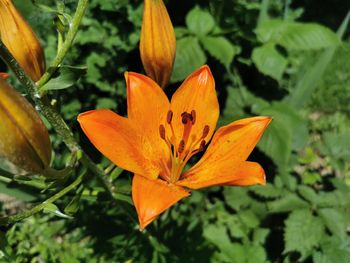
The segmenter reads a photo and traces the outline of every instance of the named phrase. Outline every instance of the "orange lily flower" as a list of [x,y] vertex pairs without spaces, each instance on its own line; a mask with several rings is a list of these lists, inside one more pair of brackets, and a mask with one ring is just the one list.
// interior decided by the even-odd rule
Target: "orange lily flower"
[[[191,193],[188,189],[197,189],[217,185],[230,185],[245,186],[265,183],[265,176],[263,168],[256,162],[245,161],[261,137],[263,132],[271,121],[271,117],[255,117],[239,120],[220,128],[214,133],[219,114],[219,107],[215,89],[214,79],[208,66],[203,66],[189,76],[174,94],[170,102],[161,88],[151,79],[143,75],[131,72],[125,74],[127,85],[128,119],[106,109],[94,110],[83,113],[78,116],[78,120],[84,132],[97,149],[118,166],[134,173],[132,185],[132,196],[137,212],[141,229],[145,228],[149,224],[161,213]],[[200,161],[185,172],[184,167],[193,155],[204,150],[205,146],[214,134],[211,142]]]

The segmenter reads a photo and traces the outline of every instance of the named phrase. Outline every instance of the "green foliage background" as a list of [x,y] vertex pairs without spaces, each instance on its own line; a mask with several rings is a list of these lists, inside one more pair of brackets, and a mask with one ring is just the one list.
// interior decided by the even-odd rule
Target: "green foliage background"
[[[327,1],[265,0],[166,1],[177,34],[177,53],[171,84],[166,91],[170,95],[187,75],[206,62],[214,74],[221,107],[220,126],[236,119],[253,115],[269,115],[275,119],[249,159],[260,162],[267,173],[267,185],[246,188],[218,187],[197,191],[162,215],[144,233],[138,230],[134,209],[130,202],[130,173],[112,170],[112,179],[121,199],[112,203],[97,181],[92,178],[75,192],[58,201],[54,208],[9,227],[2,227],[0,234],[0,261],[9,262],[235,262],[239,263],[282,262],[295,262],[348,263],[350,256],[350,105],[350,77],[349,4],[347,0]],[[70,76],[50,85],[50,96],[56,100],[56,106],[73,129],[82,146],[101,167],[108,168],[109,162],[96,151],[79,129],[76,119],[77,113],[96,108],[109,108],[122,114],[126,113],[124,71],[143,72],[138,47],[143,2],[139,0],[91,0],[74,45],[65,61],[64,65],[77,67]],[[58,9],[65,2],[64,13],[73,15],[76,1],[36,1],[44,6],[34,6],[30,1],[16,0],[16,4],[39,35],[45,49],[47,62],[56,55],[57,37],[56,27],[59,23],[54,12],[49,12],[47,7]],[[0,205],[3,213],[10,213],[43,200],[51,190],[45,192],[24,186],[15,181],[0,182],[0,193],[7,195]],[[58,137],[52,134],[55,155],[53,167],[62,168],[69,157],[69,153]]]

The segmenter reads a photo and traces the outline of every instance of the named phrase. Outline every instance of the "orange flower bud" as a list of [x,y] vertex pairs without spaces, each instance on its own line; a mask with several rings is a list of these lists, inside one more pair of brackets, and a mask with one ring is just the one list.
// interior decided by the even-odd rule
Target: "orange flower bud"
[[147,74],[149,76],[154,80],[163,88],[168,84],[171,74],[175,57],[176,49],[176,42],[175,33],[169,16],[165,6],[162,0],[145,0],[144,3],[143,19],[140,40],[140,50],[142,63]]
[[0,36],[2,41],[29,77],[34,81],[38,81],[45,71],[45,63],[44,54],[40,42],[31,28],[14,6],[11,0],[0,0]]
[[6,81],[0,78],[0,157],[4,157],[14,164],[23,169],[30,172],[39,173],[46,169],[49,165],[51,158],[51,144],[47,129],[40,118],[38,114],[31,104],[23,97],[9,86]]

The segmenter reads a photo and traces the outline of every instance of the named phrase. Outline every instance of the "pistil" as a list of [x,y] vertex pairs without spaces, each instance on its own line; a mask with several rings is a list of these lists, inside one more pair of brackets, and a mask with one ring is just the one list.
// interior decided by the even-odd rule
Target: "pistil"
[[164,160],[162,162],[164,169],[163,173],[161,177],[170,183],[176,183],[180,178],[183,170],[185,166],[192,156],[197,153],[204,151],[206,143],[205,139],[209,132],[210,127],[206,124],[203,128],[202,136],[196,140],[194,137],[188,146],[190,135],[192,130],[192,126],[196,123],[196,111],[192,109],[191,113],[185,112],[181,113],[181,121],[184,126],[183,131],[183,135],[181,139],[178,144],[177,142],[174,130],[172,123],[173,116],[173,112],[169,111],[167,115],[166,123],[170,126],[172,137],[167,137],[166,130],[164,124],[160,125],[159,130],[160,137],[166,142],[170,152],[171,168],[166,164]]

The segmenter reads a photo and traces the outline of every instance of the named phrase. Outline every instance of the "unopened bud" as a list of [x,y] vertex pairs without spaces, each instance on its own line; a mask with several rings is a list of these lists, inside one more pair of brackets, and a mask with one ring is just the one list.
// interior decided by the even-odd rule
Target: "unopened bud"
[[142,25],[140,40],[140,51],[142,63],[147,74],[149,76],[154,80],[163,88],[168,84],[171,74],[175,57],[176,49],[176,39],[174,29],[166,8],[162,0],[144,0],[144,7]]
[[6,81],[0,78],[0,157],[4,157],[17,166],[29,172],[40,173],[49,166],[51,158],[51,144],[47,129],[44,125],[38,114],[30,103],[23,97],[9,86]]
[[4,44],[26,73],[33,81],[39,80],[45,70],[45,63],[44,54],[40,42],[31,28],[14,6],[11,0],[0,0],[0,37]]

